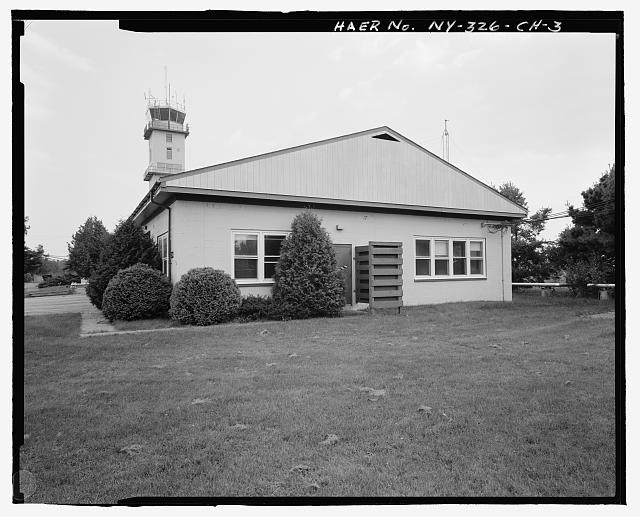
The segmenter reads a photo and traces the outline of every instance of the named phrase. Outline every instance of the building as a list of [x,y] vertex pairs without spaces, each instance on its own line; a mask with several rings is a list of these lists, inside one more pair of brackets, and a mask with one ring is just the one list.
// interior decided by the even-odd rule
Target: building
[[285,238],[295,215],[308,207],[320,216],[334,243],[339,265],[343,266],[347,303],[354,303],[355,280],[352,271],[354,247],[378,240],[403,243],[402,289],[404,305],[477,300],[511,301],[511,259],[509,223],[526,216],[526,209],[386,126],[194,170],[185,170],[185,144],[189,131],[183,106],[173,102],[150,101],[144,138],[149,141],[149,166],[143,175],[151,188],[133,212],[134,221],[148,230],[157,242],[163,259],[163,271],[174,283],[191,268],[208,266],[224,270],[234,277],[243,294],[270,294],[281,241]]

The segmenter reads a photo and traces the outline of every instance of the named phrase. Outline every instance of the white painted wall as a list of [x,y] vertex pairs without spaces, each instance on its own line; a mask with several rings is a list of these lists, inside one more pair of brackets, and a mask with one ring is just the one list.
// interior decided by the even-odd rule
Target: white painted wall
[[157,243],[157,237],[162,234],[168,231],[168,210],[162,210],[152,219],[145,224],[146,228],[146,231],[150,232],[150,234],[154,242]]
[[[328,210],[313,210],[320,216],[334,243],[339,244],[365,245],[370,241],[402,241],[404,257],[403,272],[403,301],[405,306],[447,302],[481,300],[511,301],[511,264],[510,233],[490,233],[488,229],[481,227],[481,219],[470,219]],[[301,210],[294,208],[177,200],[172,206],[171,248],[173,252],[172,267],[172,282],[176,281],[191,268],[207,266],[231,272],[233,256],[231,231],[238,230],[285,231],[290,229],[291,221]],[[415,253],[413,239],[414,235],[486,239],[486,279],[439,280],[415,282]],[[166,210],[146,225],[157,235],[166,227]],[[271,286],[240,287],[243,294],[270,294]],[[344,230],[335,230],[339,224]]]
[[[161,163],[180,164],[184,170],[185,162],[185,134],[170,132],[154,129],[149,138],[150,159],[149,164],[161,162]],[[167,159],[167,148],[172,147],[172,159]],[[166,140],[166,134],[172,134],[172,142],[168,143]]]

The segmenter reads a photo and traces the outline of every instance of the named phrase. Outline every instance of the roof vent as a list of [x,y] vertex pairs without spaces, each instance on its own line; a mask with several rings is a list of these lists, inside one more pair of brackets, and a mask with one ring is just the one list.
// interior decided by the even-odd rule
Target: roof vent
[[372,138],[380,139],[398,142],[399,140],[387,133],[383,133],[376,135],[372,136]]

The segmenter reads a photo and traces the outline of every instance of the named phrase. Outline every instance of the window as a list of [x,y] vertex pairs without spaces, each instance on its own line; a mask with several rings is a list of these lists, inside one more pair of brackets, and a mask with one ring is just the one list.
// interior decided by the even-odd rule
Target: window
[[170,133],[166,133],[166,143],[172,143],[172,134]]
[[449,240],[435,240],[435,266],[434,271],[437,276],[449,275]]
[[467,262],[466,257],[466,241],[453,241],[453,275],[466,275],[466,266]]
[[166,148],[167,158],[169,160],[173,159],[172,158],[172,148],[168,147]]
[[483,241],[470,241],[470,274],[484,275],[484,266],[483,245]]
[[415,237],[415,275],[416,279],[456,278],[485,277],[485,243],[484,239],[460,238]]
[[416,240],[416,275],[420,276],[423,275],[429,276],[431,273],[431,257],[430,248],[431,242],[428,240]]
[[165,276],[169,276],[169,254],[168,237],[168,233],[165,233],[157,238],[157,242],[159,253],[161,258],[162,272]]
[[275,268],[280,256],[281,245],[288,234],[281,232],[239,232],[233,232],[234,253],[233,262],[233,277],[241,283],[248,281],[271,282],[275,273]]

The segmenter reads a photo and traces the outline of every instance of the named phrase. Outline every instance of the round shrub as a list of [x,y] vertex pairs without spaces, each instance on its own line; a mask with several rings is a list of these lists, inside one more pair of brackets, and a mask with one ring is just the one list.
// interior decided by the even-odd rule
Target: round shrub
[[234,280],[225,272],[208,267],[191,269],[181,277],[180,281],[175,284],[170,300],[170,315],[181,323],[197,325],[209,325],[228,321],[236,315],[241,305],[242,299],[240,291]]
[[163,276],[161,272],[145,264],[139,263],[120,271],[110,280],[104,292],[102,303],[102,313],[110,320],[132,320],[149,318],[166,314],[169,308],[169,300],[171,293],[171,284],[167,278]]

